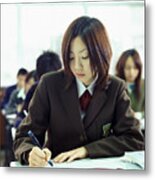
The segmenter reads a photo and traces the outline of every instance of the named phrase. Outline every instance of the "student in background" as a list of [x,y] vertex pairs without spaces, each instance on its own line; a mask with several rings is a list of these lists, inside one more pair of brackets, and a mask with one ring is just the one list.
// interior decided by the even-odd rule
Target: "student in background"
[[[58,72],[45,74],[41,79],[30,104],[28,116],[23,120],[16,133],[16,137],[14,143],[14,150],[16,158],[23,164],[28,164],[33,167],[44,166],[47,164],[47,160],[52,157],[55,163],[67,162],[88,157],[93,158],[117,156],[123,155],[125,151],[129,151],[144,150],[143,136],[139,128],[139,121],[134,118],[132,110],[130,106],[130,101],[126,91],[125,85],[123,81],[108,74],[112,52],[106,30],[102,23],[97,19],[84,16],[76,19],[69,26],[65,33],[62,44],[62,54],[64,65],[64,70]],[[27,134],[31,129],[43,147],[42,150],[33,143]],[[44,145],[45,133],[48,128],[48,141]]]
[[116,68],[116,75],[121,78],[125,80],[127,84],[128,94],[130,97],[131,101],[131,105],[133,109],[136,113],[135,112],[135,116],[139,116],[139,118],[143,118],[144,112],[144,103],[145,99],[144,94],[144,81],[141,77],[142,73],[142,64],[140,56],[137,50],[135,49],[130,49],[125,51],[121,54],[121,55],[117,63]]
[[20,89],[15,89],[12,93],[10,99],[6,108],[5,109],[5,114],[17,114],[21,109],[23,105],[23,103],[27,93],[31,87],[36,81],[37,80],[36,77],[36,73],[33,69],[33,71],[29,72],[26,77],[25,81],[22,88]]
[[21,93],[22,94],[23,92],[23,101],[21,105],[19,107],[18,105],[17,113],[20,113],[22,109],[27,95],[29,91],[32,87],[37,81],[37,74],[36,70],[31,70],[33,71],[30,71],[27,75],[25,82],[25,87]]
[[12,93],[15,89],[19,89],[23,88],[25,81],[26,76],[28,72],[25,68],[22,68],[18,70],[17,77],[17,83],[14,85],[10,86],[7,88],[6,89],[4,98],[1,104],[1,109],[5,109],[6,108],[9,101],[10,97]]
[[24,101],[24,104],[21,111],[19,113],[16,122],[15,127],[18,127],[20,123],[25,116],[26,112],[28,112],[28,107],[31,99],[34,93],[37,86],[42,75],[48,72],[51,72],[56,71],[62,68],[61,59],[60,61],[59,55],[52,51],[45,51],[37,58],[36,65],[37,81],[29,90]]

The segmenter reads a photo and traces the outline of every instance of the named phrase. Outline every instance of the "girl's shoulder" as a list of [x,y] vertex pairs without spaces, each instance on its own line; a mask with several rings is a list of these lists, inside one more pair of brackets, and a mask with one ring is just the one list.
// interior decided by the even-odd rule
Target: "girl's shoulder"
[[117,85],[125,85],[126,87],[126,85],[125,81],[117,76],[111,75],[109,75],[109,81],[114,84]]
[[57,71],[49,72],[45,74],[41,77],[41,80],[45,82],[46,84],[50,84],[53,83],[58,82],[62,83],[63,82],[65,78],[65,74],[63,70],[59,71]]
[[109,88],[110,92],[112,90],[113,91],[117,91],[118,89],[122,89],[126,88],[126,84],[124,80],[118,77],[113,75],[109,75],[109,80],[108,80],[106,89],[108,90]]

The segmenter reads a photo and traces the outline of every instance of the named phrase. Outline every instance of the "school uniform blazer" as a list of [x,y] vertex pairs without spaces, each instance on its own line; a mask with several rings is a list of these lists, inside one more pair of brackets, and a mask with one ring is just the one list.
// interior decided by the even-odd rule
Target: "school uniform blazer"
[[16,158],[22,163],[27,163],[27,154],[34,146],[27,134],[28,130],[32,130],[43,146],[45,133],[48,128],[48,140],[46,145],[52,152],[52,157],[54,157],[60,153],[79,147],[83,146],[87,149],[89,157],[93,158],[115,156],[121,155],[126,151],[143,150],[144,146],[143,137],[139,129],[139,123],[133,116],[133,112],[130,106],[130,101],[126,92],[125,83],[119,79],[111,76],[105,88],[103,89],[95,89],[92,99],[87,111],[85,118],[81,120],[79,103],[76,83],[74,80],[70,87],[66,89],[67,78],[64,72],[49,73],[43,76],[38,85],[30,104],[28,117],[24,119],[19,128],[17,129],[16,136],[14,143],[14,150]]

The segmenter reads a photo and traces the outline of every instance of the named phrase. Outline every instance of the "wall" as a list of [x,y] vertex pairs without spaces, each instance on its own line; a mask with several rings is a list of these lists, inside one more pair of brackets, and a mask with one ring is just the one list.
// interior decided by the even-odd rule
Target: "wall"
[[[109,35],[113,50],[113,55],[110,69],[110,73],[114,74],[115,65],[122,51],[123,51],[129,48],[136,48],[139,52],[144,63],[144,18],[144,1],[105,1],[99,2],[95,2],[90,2],[46,3],[29,3],[7,4],[2,4],[1,7],[1,86],[10,85],[16,81],[16,73],[20,67],[25,67],[29,70],[34,70],[37,57],[41,54],[43,50],[53,50],[60,54],[61,50],[61,43],[64,32],[72,20],[82,15],[87,15],[98,18],[101,20],[106,27]],[[143,72],[143,78],[144,76],[144,70]]]

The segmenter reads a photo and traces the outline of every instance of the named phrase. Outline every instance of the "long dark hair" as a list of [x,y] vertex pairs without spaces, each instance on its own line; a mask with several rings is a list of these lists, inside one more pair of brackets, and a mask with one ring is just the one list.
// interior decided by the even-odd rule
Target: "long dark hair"
[[99,20],[95,18],[91,18],[86,16],[82,16],[74,20],[69,26],[64,35],[63,41],[62,44],[62,56],[64,64],[65,71],[70,78],[70,79],[74,78],[70,68],[70,56],[69,58],[70,50],[70,46],[72,41],[75,37],[79,36],[87,46],[91,63],[91,68],[96,72],[94,73],[98,73],[98,79],[96,85],[98,85],[104,87],[107,81],[108,77],[108,73],[110,64],[110,60],[112,55],[112,50],[110,44],[105,27],[103,25]]
[[124,51],[121,55],[116,65],[116,75],[121,78],[125,80],[126,82],[124,71],[126,60],[129,58],[127,57],[132,57],[132,58],[134,62],[136,67],[139,71],[137,78],[135,80],[135,93],[138,100],[139,100],[139,99],[141,95],[141,80],[142,68],[142,64],[140,56],[137,50],[133,49],[129,49],[129,50]]

